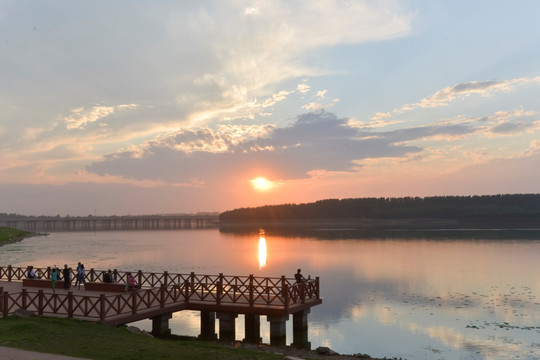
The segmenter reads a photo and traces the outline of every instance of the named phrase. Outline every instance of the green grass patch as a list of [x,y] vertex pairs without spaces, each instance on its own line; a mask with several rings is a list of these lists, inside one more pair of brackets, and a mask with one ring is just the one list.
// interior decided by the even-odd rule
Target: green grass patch
[[223,346],[216,343],[192,340],[162,339],[131,333],[124,327],[113,327],[97,323],[69,319],[38,317],[20,318],[11,317],[0,319],[0,345],[39,352],[66,355],[90,359],[128,359],[132,360],[145,359],[210,359],[215,360],[224,359],[243,359],[266,360],[282,359],[284,357],[261,351],[236,348]]
[[25,231],[19,230],[7,227],[0,227],[0,244],[29,236],[32,233]]

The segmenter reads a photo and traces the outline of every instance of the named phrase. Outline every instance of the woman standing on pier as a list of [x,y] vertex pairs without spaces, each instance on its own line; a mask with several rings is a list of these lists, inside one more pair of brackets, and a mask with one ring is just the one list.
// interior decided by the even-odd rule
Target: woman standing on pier
[[65,264],[63,271],[64,285],[64,289],[69,289],[70,287],[70,276],[71,278],[70,270],[67,266],[67,264]]
[[56,285],[58,278],[58,274],[57,270],[56,265],[52,268],[50,275],[51,279],[51,283],[53,291],[54,294],[55,292]]
[[84,264],[81,264],[78,271],[77,278],[78,288],[80,291],[80,286],[82,282],[84,286],[85,284],[86,286],[85,275],[85,269]]

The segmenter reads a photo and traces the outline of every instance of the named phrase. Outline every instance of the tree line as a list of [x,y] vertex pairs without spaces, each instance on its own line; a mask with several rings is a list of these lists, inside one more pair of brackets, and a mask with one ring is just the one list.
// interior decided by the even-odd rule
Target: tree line
[[328,219],[344,220],[365,219],[467,219],[488,219],[492,220],[501,219],[509,220],[516,219],[540,219],[540,194],[503,194],[499,195],[453,196],[378,198],[357,198],[320,200],[312,203],[271,205],[249,208],[242,208],[226,211],[220,214],[220,222],[224,223],[243,222],[265,222]]

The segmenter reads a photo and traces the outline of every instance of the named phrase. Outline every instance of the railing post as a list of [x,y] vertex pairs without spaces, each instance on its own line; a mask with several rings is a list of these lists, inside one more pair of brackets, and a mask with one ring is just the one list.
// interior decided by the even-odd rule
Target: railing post
[[27,289],[23,288],[22,291],[22,308],[26,310],[27,308]]
[[43,306],[44,294],[43,290],[39,290],[38,293],[38,313],[39,315],[43,315]]
[[188,280],[185,280],[184,283],[183,287],[185,288],[183,290],[184,294],[184,300],[187,304],[189,301],[190,296],[189,293],[189,287],[190,285]]
[[249,279],[249,307],[253,307],[254,305],[254,297],[253,274],[250,274]]
[[105,296],[104,294],[100,294],[100,320],[102,323],[105,319],[106,315],[105,310],[106,312],[105,305]]
[[319,281],[319,277],[316,277],[315,284],[315,293],[316,299],[319,299],[320,297],[320,292]]
[[95,272],[94,268],[91,268],[89,272],[90,282],[94,282],[95,280]]
[[11,265],[8,265],[8,280],[10,283],[12,278],[13,272],[13,270]]
[[284,284],[283,287],[283,299],[286,312],[287,310],[288,312],[289,304],[289,291],[288,284]]
[[164,271],[163,276],[163,285],[167,286],[168,284],[168,271]]
[[138,270],[137,275],[137,281],[140,287],[142,287],[143,283],[142,285],[142,271],[140,270]]
[[285,277],[285,276],[282,275],[281,278],[281,293],[284,298],[285,294],[285,286],[287,285],[287,281]]
[[216,292],[216,300],[218,305],[220,304],[223,292],[223,273],[219,273],[219,275]]
[[117,282],[119,281],[118,274],[118,270],[116,269],[113,270],[114,281]]
[[194,291],[195,287],[194,282],[195,284],[195,273],[193,272],[191,272],[190,277],[190,282],[191,290]]
[[68,317],[71,318],[73,317],[73,292],[71,291],[69,291],[67,296],[68,304]]
[[305,294],[306,282],[304,281],[297,285],[299,288],[299,296],[302,304],[305,303]]
[[3,316],[6,317],[8,316],[9,312],[9,302],[8,304],[9,298],[9,293],[8,291],[4,291],[2,295],[3,299],[2,304]]
[[165,305],[166,286],[164,283],[160,288],[160,306],[162,309]]
[[3,312],[3,303],[4,295],[4,291],[3,287],[0,287],[0,312],[4,313]]
[[137,313],[136,302],[136,293],[137,292],[133,291],[131,293],[132,310],[132,314],[136,314]]

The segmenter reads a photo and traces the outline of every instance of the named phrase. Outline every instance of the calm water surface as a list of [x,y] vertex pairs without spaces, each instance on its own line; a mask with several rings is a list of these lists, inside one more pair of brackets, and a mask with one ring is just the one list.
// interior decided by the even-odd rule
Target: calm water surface
[[[67,264],[74,267],[79,260],[88,268],[187,273],[269,276],[292,276],[297,268],[301,266],[305,275],[320,276],[323,304],[313,308],[309,316],[309,337],[313,348],[323,345],[342,353],[364,353],[379,357],[400,357],[410,359],[495,359],[540,359],[540,241],[536,240],[468,240],[372,239],[322,240],[306,237],[283,237],[266,234],[266,264],[260,267],[259,234],[241,235],[224,234],[216,230],[168,230],[164,231],[69,232],[53,233],[46,237],[37,237],[0,247],[0,264],[46,266]],[[170,324],[173,333],[196,336],[199,332],[199,317],[197,312],[185,311],[175,314]],[[264,342],[269,342],[269,324],[261,316],[261,332]],[[237,318],[237,339],[243,339],[243,316]],[[292,341],[292,318],[287,325],[288,344]],[[137,326],[150,330],[151,321],[141,321]]]

